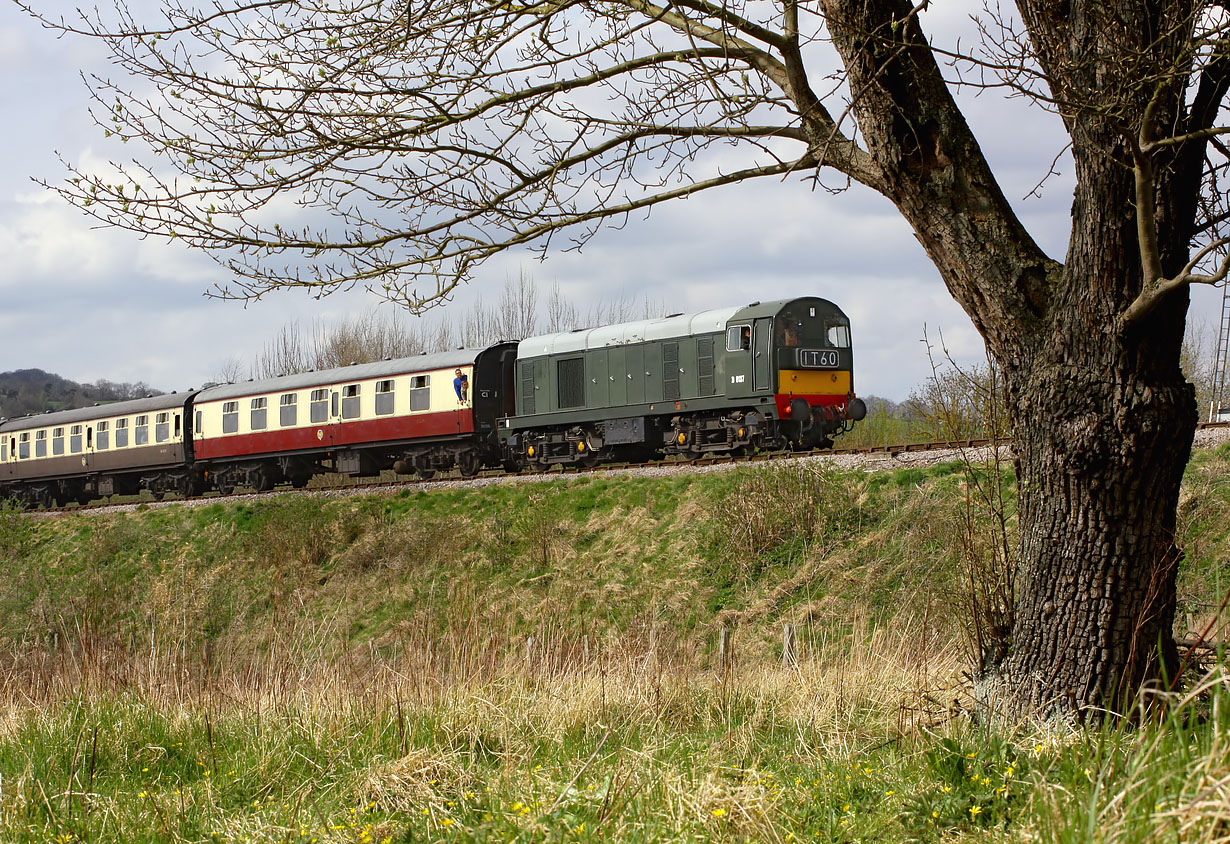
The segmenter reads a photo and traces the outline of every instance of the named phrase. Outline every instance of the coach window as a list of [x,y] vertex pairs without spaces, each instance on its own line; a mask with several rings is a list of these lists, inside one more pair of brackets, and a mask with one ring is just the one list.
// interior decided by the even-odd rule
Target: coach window
[[327,421],[329,413],[329,391],[326,389],[318,389],[311,392],[310,401],[310,421],[314,424],[323,423]]
[[280,407],[279,421],[280,427],[294,427],[297,423],[297,394],[293,393],[281,395],[279,403]]
[[78,454],[82,452],[82,436],[83,428],[80,424],[70,427],[69,444],[69,449],[71,454]]
[[134,446],[140,446],[149,444],[149,422],[148,415],[142,415],[134,418],[134,423],[133,442]]
[[35,458],[47,457],[47,430],[36,431],[35,438]]
[[0,440],[0,462],[8,462],[8,439],[6,438]]
[[96,450],[107,450],[109,447],[109,425],[107,421],[97,422],[95,429],[95,446]]
[[267,416],[267,398],[261,397],[251,399],[250,426],[251,430],[263,430],[266,428]]
[[225,434],[236,433],[238,430],[238,401],[223,402],[222,431]]
[[194,434],[200,436],[203,431],[203,411],[197,410],[194,417]]
[[170,439],[169,413],[160,413],[156,415],[155,424],[155,441],[161,443]]
[[64,455],[64,427],[59,427],[52,430],[52,452],[53,456]]
[[28,431],[20,435],[19,455],[19,459],[28,459],[30,456],[30,435]]
[[751,329],[750,325],[738,325],[729,327],[727,331],[726,350],[729,352],[749,350],[751,347]]
[[344,419],[351,419],[360,417],[360,384],[353,384],[344,386],[342,391],[341,416]]
[[430,379],[430,375],[420,375],[411,377],[410,404],[410,411],[425,411],[429,409],[430,405],[430,393],[429,389]]
[[124,448],[128,446],[128,419],[117,419],[115,422],[115,448]]
[[378,415],[386,415],[394,413],[394,380],[386,380],[378,381],[376,385],[375,406],[375,413]]

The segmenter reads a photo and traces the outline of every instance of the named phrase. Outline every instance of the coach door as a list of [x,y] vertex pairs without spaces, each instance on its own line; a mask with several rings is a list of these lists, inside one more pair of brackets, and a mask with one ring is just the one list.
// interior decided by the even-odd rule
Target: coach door
[[753,337],[753,388],[755,392],[767,391],[771,389],[771,352],[772,320],[768,318],[755,319]]

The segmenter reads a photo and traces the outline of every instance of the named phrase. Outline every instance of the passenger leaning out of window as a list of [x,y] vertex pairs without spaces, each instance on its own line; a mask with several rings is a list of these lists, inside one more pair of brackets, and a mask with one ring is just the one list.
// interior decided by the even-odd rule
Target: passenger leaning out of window
[[468,387],[469,389],[468,376],[459,368],[455,370],[455,378],[453,384],[459,403],[465,405],[468,401]]

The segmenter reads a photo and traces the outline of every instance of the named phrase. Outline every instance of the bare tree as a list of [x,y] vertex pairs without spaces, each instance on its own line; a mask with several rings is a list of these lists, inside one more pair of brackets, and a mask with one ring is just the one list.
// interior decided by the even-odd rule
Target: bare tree
[[[961,56],[931,45],[923,29],[928,0],[780,0],[636,0],[480,3],[473,0],[273,0],[201,8],[172,0],[140,21],[122,4],[110,15],[47,23],[105,40],[118,66],[157,87],[147,96],[94,79],[98,121],[149,154],[104,174],[78,168],[56,190],[105,223],[181,240],[218,256],[240,279],[220,294],[248,298],[288,284],[323,290],[360,283],[418,309],[442,298],[482,260],[511,247],[583,244],[601,225],[617,225],[659,203],[754,178],[794,179],[805,186],[858,181],[895,203],[1001,366],[1013,423],[1021,494],[1018,594],[1009,651],[988,673],[1002,679],[1007,709],[1081,713],[1125,706],[1142,686],[1174,669],[1175,510],[1196,419],[1193,391],[1178,365],[1190,284],[1217,282],[1227,274],[1224,128],[1216,122],[1230,86],[1230,32],[1223,0],[1017,0],[1018,21],[986,15],[978,54]],[[970,82],[1021,95],[1058,114],[1070,138],[1076,180],[1068,254],[1062,263],[1040,250],[1008,202],[953,96],[954,85]],[[714,168],[706,154],[718,144],[743,164]]]
[[552,286],[548,296],[545,328],[546,332],[558,332],[571,330],[580,326],[580,318],[575,306],[566,298],[557,281]]
[[268,378],[307,371],[315,367],[315,360],[306,345],[300,325],[296,320],[282,326],[277,335],[267,343],[252,367],[255,377]]
[[514,340],[519,341],[537,333],[539,321],[538,307],[538,289],[532,278],[523,268],[516,280],[507,279],[495,312],[495,335],[492,339]]
[[427,349],[417,325],[409,326],[394,312],[370,308],[357,316],[344,317],[332,323],[316,323],[313,334],[313,357],[315,369],[325,369],[419,354]]
[[250,369],[239,356],[233,355],[227,357],[219,364],[215,378],[218,383],[236,383],[245,380]]

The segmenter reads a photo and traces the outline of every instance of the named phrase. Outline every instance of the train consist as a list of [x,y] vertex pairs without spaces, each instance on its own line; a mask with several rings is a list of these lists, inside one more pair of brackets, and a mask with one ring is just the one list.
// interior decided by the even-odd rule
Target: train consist
[[645,461],[665,454],[688,458],[749,449],[826,447],[867,410],[854,393],[849,321],[836,304],[808,297],[534,337],[521,341],[219,386],[0,422],[0,496],[43,507],[147,490],[159,499],[169,492],[187,496],[246,487],[264,491],[282,483],[302,488],[318,473],[374,476],[385,470],[426,477],[455,468],[468,478],[486,467],[514,472],[560,464],[589,466],[605,461]]

